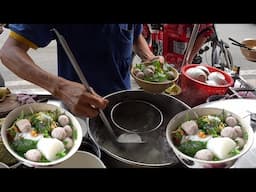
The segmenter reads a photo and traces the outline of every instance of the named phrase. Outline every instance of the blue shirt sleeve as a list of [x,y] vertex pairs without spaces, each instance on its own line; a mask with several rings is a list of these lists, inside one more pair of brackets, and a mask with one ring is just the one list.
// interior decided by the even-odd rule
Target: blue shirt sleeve
[[50,31],[51,27],[50,25],[42,24],[9,24],[9,26],[8,26],[10,29],[11,30],[29,40],[35,44],[39,47],[44,47],[48,45],[54,38],[53,32]]
[[143,29],[143,25],[141,24],[135,24],[134,35],[134,39],[137,39],[140,34],[141,34]]

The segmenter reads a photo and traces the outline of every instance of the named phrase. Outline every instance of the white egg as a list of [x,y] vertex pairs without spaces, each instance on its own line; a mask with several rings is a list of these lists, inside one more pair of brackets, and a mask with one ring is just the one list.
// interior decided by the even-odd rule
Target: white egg
[[211,72],[208,76],[208,80],[212,80],[216,82],[217,85],[223,85],[227,83],[225,79],[225,77],[222,73],[218,72]]
[[220,118],[216,116],[208,115],[208,119],[211,121],[214,121],[221,122],[221,119]]
[[47,160],[52,161],[53,161],[59,158],[57,155],[59,153],[65,150],[64,145],[61,141],[55,138],[43,138],[39,140],[37,146],[38,150],[42,153]]
[[194,141],[199,141],[206,142],[212,138],[212,137],[213,136],[209,135],[204,138],[202,138],[197,135],[188,135],[190,136],[186,136],[186,139]]
[[206,73],[207,77],[210,73],[210,72],[207,67],[202,65],[199,65],[195,67],[198,68],[202,70]]
[[208,85],[217,86],[218,84],[213,80],[207,80],[206,82]]
[[188,76],[194,79],[202,82],[206,82],[207,78],[207,77],[206,73],[202,70],[198,68],[194,67],[195,68],[189,68],[186,72]]
[[236,147],[236,142],[231,139],[227,137],[217,137],[209,140],[207,144],[207,149],[208,149],[213,152],[214,155],[218,158],[222,160],[227,158],[231,156],[229,153],[230,153],[230,151]]
[[37,136],[33,136],[32,137],[31,132],[26,132],[24,133],[20,133],[19,136],[25,138],[23,139],[27,139],[37,141],[41,139],[42,137],[43,139],[43,134],[38,134]]

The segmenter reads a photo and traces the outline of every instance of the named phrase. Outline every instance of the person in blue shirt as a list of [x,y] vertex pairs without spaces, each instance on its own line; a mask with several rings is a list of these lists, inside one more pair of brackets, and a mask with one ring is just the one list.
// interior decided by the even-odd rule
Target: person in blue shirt
[[[103,97],[114,92],[131,88],[130,81],[130,68],[132,61],[132,50],[144,61],[148,61],[158,59],[162,62],[164,62],[163,56],[155,56],[150,50],[142,34],[142,24],[8,24],[11,33],[0,51],[0,57],[3,64],[18,76],[39,86],[47,90],[54,96],[62,100],[67,107],[76,115],[87,117],[94,117],[98,115],[98,109],[104,109],[107,105],[109,101]],[[27,53],[30,48],[46,47],[52,40],[56,39],[53,28],[57,29],[60,34],[64,36],[79,64],[90,86],[92,87],[94,94],[88,93],[80,81],[67,56],[57,40],[58,68],[58,75],[48,72],[39,67]]]
[[[5,86],[5,82],[3,77],[0,72],[0,87],[4,87]],[[2,34],[3,33],[5,24],[1,24],[0,22],[0,34]]]

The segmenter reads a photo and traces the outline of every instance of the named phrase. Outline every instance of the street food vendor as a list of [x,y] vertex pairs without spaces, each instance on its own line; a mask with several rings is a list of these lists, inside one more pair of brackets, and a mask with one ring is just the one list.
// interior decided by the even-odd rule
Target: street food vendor
[[[49,91],[52,95],[63,101],[66,106],[76,115],[84,117],[94,117],[98,115],[98,109],[104,109],[109,102],[103,97],[110,93],[126,89],[130,89],[130,66],[132,62],[132,49],[144,61],[158,59],[163,62],[163,56],[155,56],[150,50],[142,34],[142,25],[138,24],[9,24],[10,34],[3,46],[0,52],[0,57],[3,64],[18,76],[39,86]],[[89,94],[81,83],[67,56],[59,43],[57,41],[58,65],[58,76],[44,70],[28,55],[27,51],[31,48],[35,49],[47,46],[52,40],[56,39],[53,28],[57,29],[60,34],[66,39],[84,74],[89,84],[94,91],[94,94]]]

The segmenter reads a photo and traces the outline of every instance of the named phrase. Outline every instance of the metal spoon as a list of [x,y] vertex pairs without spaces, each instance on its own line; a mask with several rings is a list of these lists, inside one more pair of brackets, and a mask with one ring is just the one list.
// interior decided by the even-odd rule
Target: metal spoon
[[[84,75],[81,70],[79,65],[71,50],[64,37],[54,28],[51,30],[54,31],[59,41],[68,57],[76,72],[78,76],[82,83],[85,87],[88,92],[93,94],[92,90],[91,90],[89,85]],[[99,109],[99,115],[104,124],[107,128],[111,135],[114,139],[116,141],[119,143],[145,143],[138,134],[131,134],[127,133],[123,134],[118,137],[117,137],[112,128],[102,109]]]

